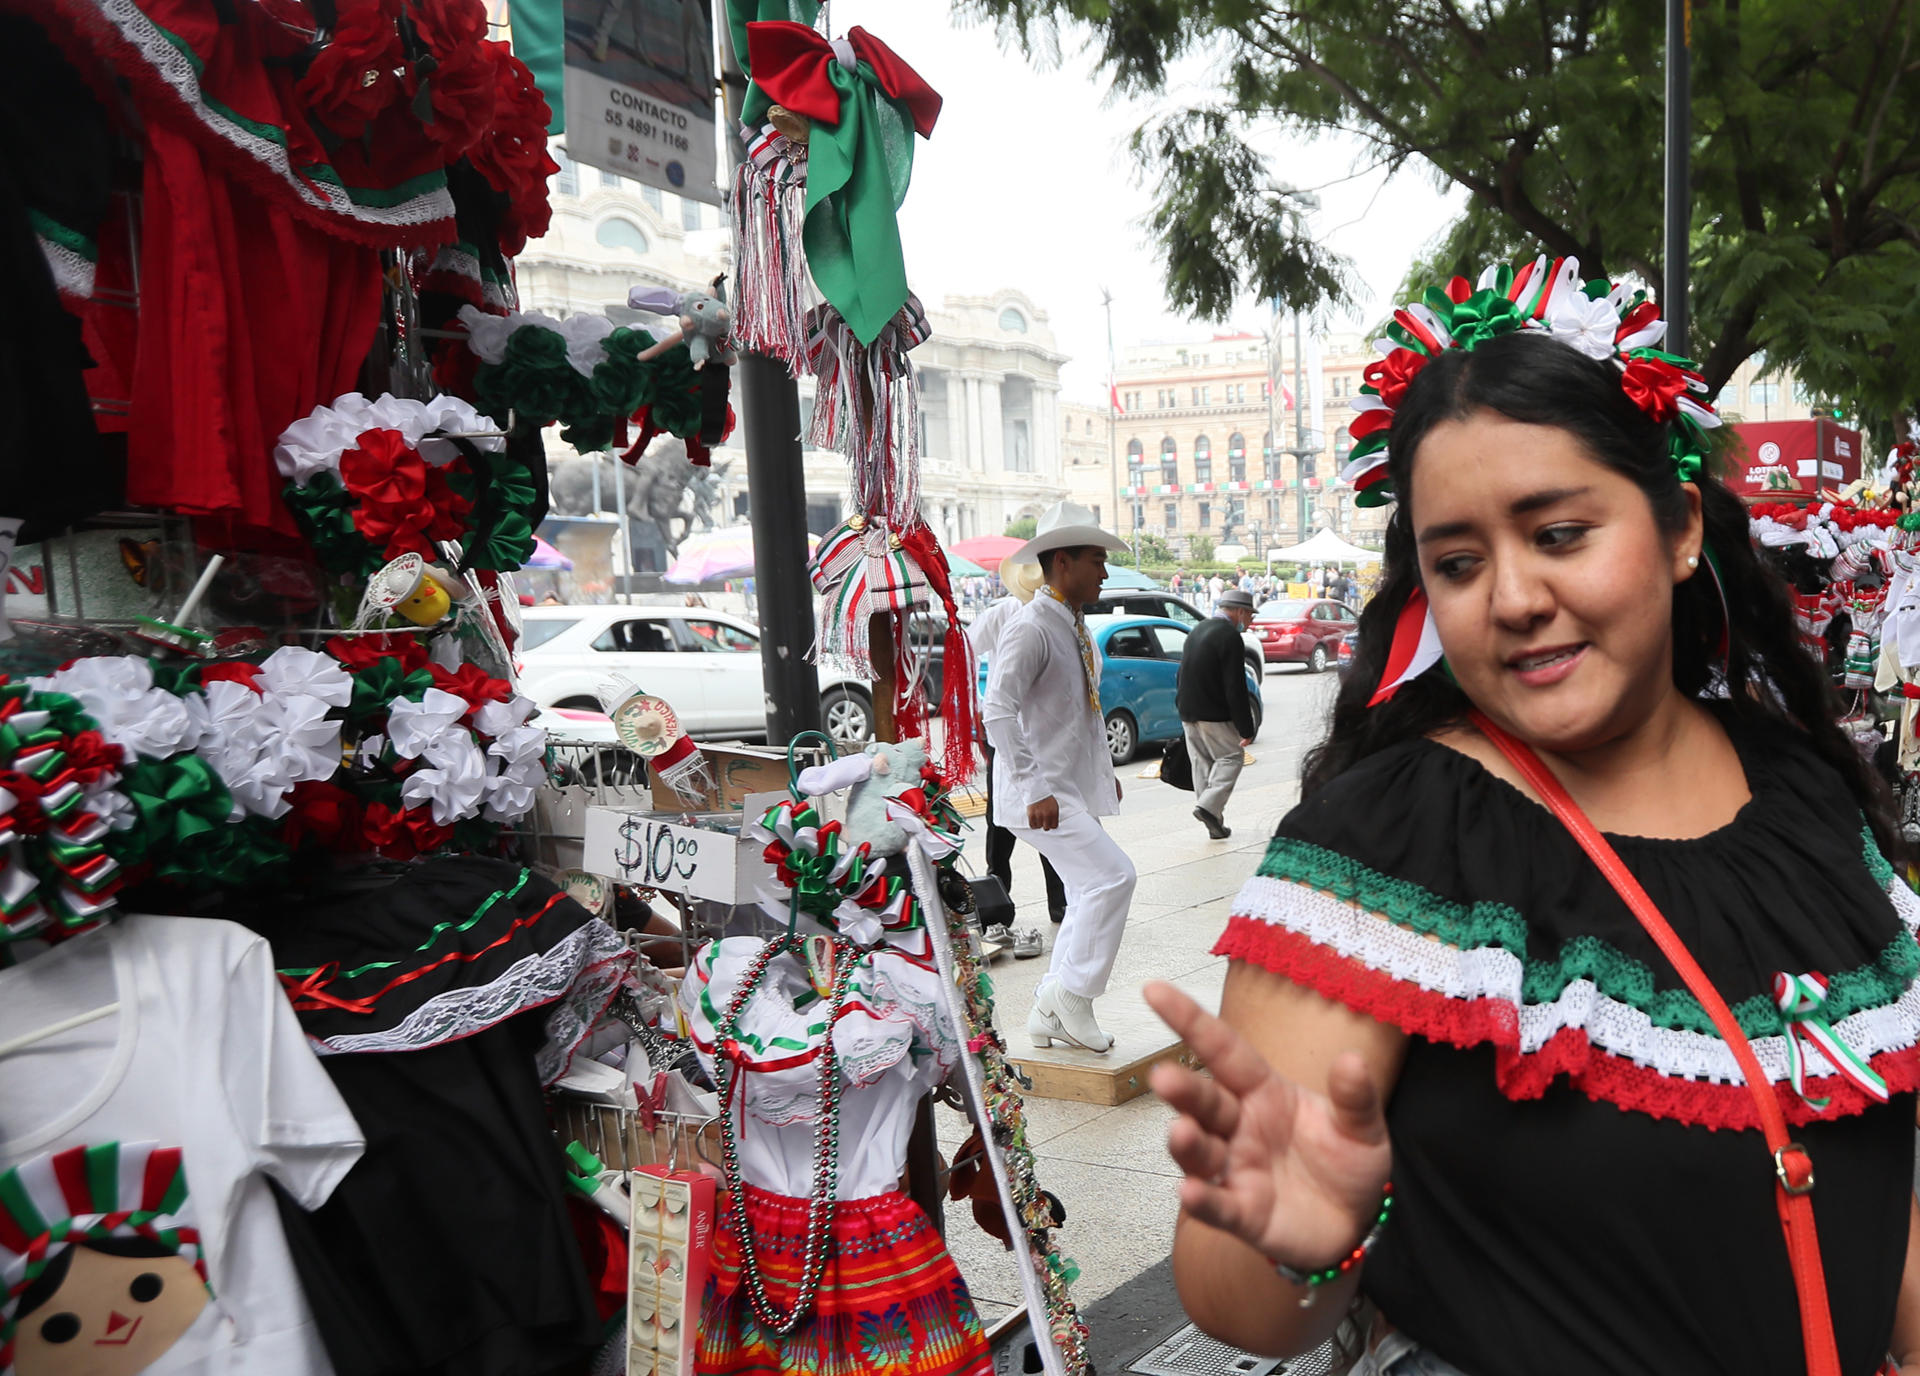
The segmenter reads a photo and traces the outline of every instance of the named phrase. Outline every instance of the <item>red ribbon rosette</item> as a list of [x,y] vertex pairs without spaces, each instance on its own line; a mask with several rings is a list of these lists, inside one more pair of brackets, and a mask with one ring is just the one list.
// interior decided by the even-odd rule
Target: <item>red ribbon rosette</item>
[[[413,0],[408,15],[428,55],[407,70],[406,89],[415,102],[427,136],[439,145],[449,162],[465,153],[486,133],[496,114],[499,86],[494,49],[486,42],[487,14],[482,0]],[[420,92],[426,90],[425,109],[420,108]]]
[[1430,359],[1411,350],[1396,350],[1395,352],[1375,360],[1364,371],[1365,382],[1374,387],[1389,410],[1397,410],[1400,406],[1407,388]]
[[1622,381],[1622,388],[1633,402],[1654,421],[1664,423],[1673,419],[1678,413],[1678,400],[1688,394],[1688,376],[1678,367],[1662,359],[1644,356],[1628,359]]

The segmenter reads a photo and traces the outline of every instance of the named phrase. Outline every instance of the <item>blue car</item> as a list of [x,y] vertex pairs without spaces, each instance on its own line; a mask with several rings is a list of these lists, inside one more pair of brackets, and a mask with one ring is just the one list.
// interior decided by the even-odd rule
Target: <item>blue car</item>
[[[1190,627],[1169,619],[1125,616],[1088,616],[1087,625],[1103,661],[1100,693],[1110,754],[1116,766],[1131,762],[1143,744],[1164,744],[1181,736],[1182,727],[1175,703],[1177,673]],[[1248,667],[1247,680],[1252,699],[1256,734],[1264,717],[1260,678]],[[980,667],[980,691],[984,695],[988,668],[984,659]]]

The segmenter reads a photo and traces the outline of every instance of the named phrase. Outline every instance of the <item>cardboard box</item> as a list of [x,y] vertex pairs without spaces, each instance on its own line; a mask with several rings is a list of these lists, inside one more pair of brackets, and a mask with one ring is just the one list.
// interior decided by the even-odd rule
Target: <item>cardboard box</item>
[[716,1182],[712,1177],[692,1171],[668,1172],[665,1166],[642,1166],[632,1173],[627,1376],[693,1376],[702,1296],[711,1266],[716,1214]]
[[[765,748],[709,745],[700,747],[718,786],[717,793],[709,793],[700,805],[691,807],[651,771],[649,775],[654,809],[665,812],[740,812],[749,795],[773,792],[785,793],[789,782],[786,751]],[[803,749],[799,763],[802,768],[818,761],[819,752]]]

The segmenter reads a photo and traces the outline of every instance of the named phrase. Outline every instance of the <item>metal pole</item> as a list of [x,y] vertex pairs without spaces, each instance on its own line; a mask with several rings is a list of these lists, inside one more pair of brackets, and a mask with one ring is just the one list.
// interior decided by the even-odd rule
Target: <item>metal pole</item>
[[1294,452],[1296,460],[1296,477],[1298,484],[1299,539],[1303,541],[1308,538],[1307,525],[1308,500],[1304,464],[1307,454],[1303,404],[1304,395],[1303,383],[1302,336],[1300,313],[1296,308],[1294,316],[1294,376],[1293,407],[1296,419],[1296,443]]
[[[770,746],[785,746],[801,731],[821,729],[821,701],[816,667],[807,657],[815,638],[814,611],[809,590],[806,503],[797,383],[780,361],[743,351],[738,369],[739,413],[746,455],[768,737]],[[728,25],[719,25],[723,55],[723,100],[730,167],[744,160],[737,115],[746,90],[745,76],[731,47]]]
[[1688,272],[1690,252],[1690,52],[1691,0],[1666,0],[1665,143],[1665,208],[1662,309],[1668,324],[1665,347],[1676,354],[1689,354]]
[[631,558],[632,548],[624,482],[625,462],[617,457],[614,462],[614,477],[615,501],[618,518],[618,557],[616,571],[618,595],[615,600],[623,604],[631,601],[630,579],[632,571]]
[[[1106,317],[1109,351],[1109,395],[1108,399],[1109,441],[1109,462],[1113,500],[1113,518],[1116,529],[1119,525],[1121,508],[1119,467],[1117,449],[1117,381],[1112,314],[1112,297],[1110,291],[1103,288],[1102,293]],[[1130,504],[1128,510],[1128,525],[1132,526]],[[1137,569],[1138,563],[1136,538],[1135,565]]]
[[1266,443],[1263,452],[1263,477],[1272,482],[1275,465],[1271,464],[1273,455],[1280,452],[1275,420],[1274,400],[1279,384],[1279,356],[1278,341],[1273,326],[1277,319],[1277,300],[1270,309],[1269,327],[1267,332],[1268,344],[1266,401],[1267,423]]

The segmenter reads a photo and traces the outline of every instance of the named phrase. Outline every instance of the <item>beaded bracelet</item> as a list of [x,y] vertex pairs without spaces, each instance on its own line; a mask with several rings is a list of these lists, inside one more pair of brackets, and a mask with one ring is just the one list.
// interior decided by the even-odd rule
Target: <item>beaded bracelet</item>
[[1282,1263],[1276,1263],[1276,1272],[1289,1283],[1307,1290],[1299,1302],[1300,1307],[1307,1308],[1315,1303],[1321,1287],[1342,1277],[1363,1261],[1376,1245],[1383,1232],[1392,1210],[1394,1199],[1391,1181],[1385,1184],[1380,1208],[1369,1230],[1356,1248],[1336,1264],[1316,1271],[1305,1272]]

